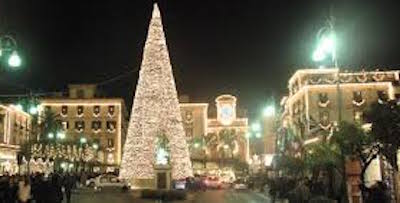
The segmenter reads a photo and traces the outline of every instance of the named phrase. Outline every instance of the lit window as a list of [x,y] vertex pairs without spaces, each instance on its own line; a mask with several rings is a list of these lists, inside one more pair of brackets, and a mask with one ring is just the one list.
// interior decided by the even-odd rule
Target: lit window
[[108,109],[108,115],[110,116],[114,116],[115,110],[115,106],[109,106]]
[[67,121],[62,121],[61,124],[64,130],[70,129],[69,128],[69,122]]
[[114,140],[110,138],[110,139],[107,140],[107,145],[109,148],[113,148],[114,146]]

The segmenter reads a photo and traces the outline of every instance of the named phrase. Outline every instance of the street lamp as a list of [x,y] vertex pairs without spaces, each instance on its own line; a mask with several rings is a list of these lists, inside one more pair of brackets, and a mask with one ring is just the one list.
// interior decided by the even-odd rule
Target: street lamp
[[11,67],[19,67],[21,65],[22,61],[20,57],[17,52],[17,51],[14,50],[8,60],[8,65]]
[[313,61],[320,62],[326,59],[329,54],[331,57],[331,61],[337,69],[338,65],[336,52],[337,44],[336,33],[334,28],[335,24],[335,18],[331,15],[326,22],[326,25],[319,30],[317,34],[317,44],[316,48],[313,53],[312,56]]
[[57,134],[57,138],[62,140],[66,138],[66,137],[65,133],[61,132],[58,132]]
[[0,57],[7,57],[8,55],[7,62],[9,67],[15,68],[21,66],[22,62],[22,60],[18,54],[17,49],[17,43],[15,39],[12,36],[8,35],[2,35],[4,36],[0,36]]
[[270,106],[265,107],[263,111],[264,118],[265,117],[270,117],[275,115],[275,107],[272,105],[268,105]]
[[100,146],[96,143],[95,143],[92,145],[93,149],[97,150],[99,147]]
[[256,132],[260,132],[261,130],[261,125],[258,123],[253,123],[251,126],[252,131]]
[[83,144],[87,143],[87,139],[85,137],[81,137],[80,139],[80,143]]
[[317,62],[320,62],[326,59],[327,55],[331,55],[331,60],[337,70],[336,81],[337,96],[338,112],[338,123],[341,122],[342,112],[342,106],[340,84],[340,71],[338,66],[337,55],[336,50],[337,52],[337,42],[335,28],[335,18],[331,15],[327,20],[325,26],[321,28],[317,34],[318,43],[315,51],[313,52],[312,59]]
[[32,115],[36,115],[38,112],[38,107],[36,106],[31,106],[29,109],[29,113]]
[[200,146],[200,144],[196,142],[195,144],[194,142],[194,148],[199,148]]
[[49,133],[48,136],[49,139],[53,139],[54,138],[54,134],[53,133]]
[[255,134],[256,138],[261,138],[262,136],[263,135],[259,132],[258,132]]

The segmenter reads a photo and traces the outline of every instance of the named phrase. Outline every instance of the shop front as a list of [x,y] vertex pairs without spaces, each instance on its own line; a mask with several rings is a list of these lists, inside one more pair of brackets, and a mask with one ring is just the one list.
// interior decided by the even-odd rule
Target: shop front
[[11,174],[15,174],[18,173],[17,153],[17,150],[12,148],[4,147],[0,147],[0,175],[7,173]]

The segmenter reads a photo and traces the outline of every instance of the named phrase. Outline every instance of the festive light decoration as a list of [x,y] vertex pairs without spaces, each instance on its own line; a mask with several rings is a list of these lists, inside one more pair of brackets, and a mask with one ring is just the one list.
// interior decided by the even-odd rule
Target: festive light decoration
[[185,133],[183,128],[178,99],[167,47],[160,14],[157,4],[154,4],[154,8],[144,49],[143,58],[134,100],[126,141],[124,146],[123,155],[120,173],[120,177],[130,180],[146,180],[155,178],[154,169],[154,164],[156,164],[156,137],[161,134],[165,135],[168,140],[170,152],[173,179],[182,179],[193,175],[188,148],[185,137]]

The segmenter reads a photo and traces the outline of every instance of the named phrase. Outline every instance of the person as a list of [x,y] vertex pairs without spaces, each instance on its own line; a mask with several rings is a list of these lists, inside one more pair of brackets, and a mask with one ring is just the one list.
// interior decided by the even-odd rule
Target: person
[[68,173],[67,173],[64,179],[64,181],[63,185],[65,189],[65,194],[67,202],[68,203],[72,202],[71,201],[71,196],[72,190],[74,186],[75,182],[74,177]]
[[31,196],[31,186],[30,186],[28,177],[25,176],[21,179],[23,180],[19,182],[18,187],[18,201],[21,203],[27,203],[29,200]]

